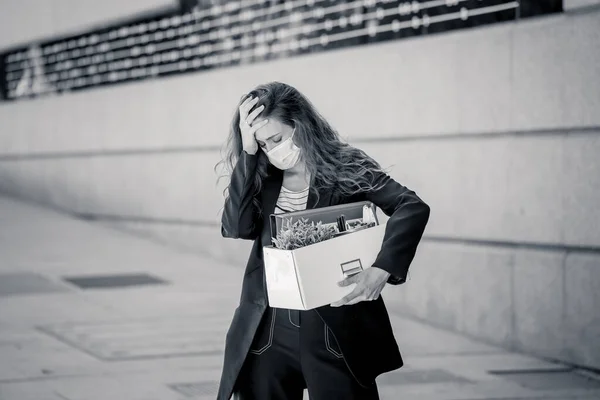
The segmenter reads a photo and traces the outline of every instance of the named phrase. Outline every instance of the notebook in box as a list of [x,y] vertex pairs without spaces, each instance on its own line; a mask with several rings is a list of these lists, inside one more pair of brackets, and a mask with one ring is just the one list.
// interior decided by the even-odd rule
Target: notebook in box
[[325,224],[334,223],[338,220],[336,219],[343,214],[346,220],[362,219],[363,215],[363,206],[367,206],[371,208],[375,219],[375,223],[379,225],[376,212],[376,206],[370,201],[357,202],[305,210],[279,214],[271,214],[270,219],[271,239],[276,238],[279,231],[289,223],[292,224],[300,219],[307,219],[309,223],[312,222],[316,223],[321,222]]

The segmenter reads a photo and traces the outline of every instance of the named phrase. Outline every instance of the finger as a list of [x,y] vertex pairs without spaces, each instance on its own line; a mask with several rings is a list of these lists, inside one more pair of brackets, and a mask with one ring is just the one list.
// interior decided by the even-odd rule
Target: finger
[[352,305],[360,302],[370,300],[365,297],[357,297],[347,302],[345,305]]
[[249,110],[258,102],[259,98],[257,97],[253,98],[250,101],[246,102],[241,106],[240,107],[240,112],[243,112],[246,117],[247,115]]
[[365,293],[366,300],[370,300],[369,301],[378,299],[378,298],[380,295],[380,290],[376,289],[374,290],[366,290]]
[[262,121],[253,125],[251,125],[250,132],[253,134],[259,129],[266,125],[269,121],[270,120],[266,119]]
[[350,293],[337,302],[331,304],[332,306],[336,306],[343,305],[355,298],[358,297],[362,296],[362,292],[358,290],[355,289]]
[[358,276],[360,274],[356,274],[346,278],[338,283],[338,285],[344,287],[344,286],[348,286],[354,283],[357,283],[359,279]]
[[336,303],[331,303],[330,306],[333,307],[337,307],[345,305],[345,301],[339,300],[341,301],[334,302]]
[[238,107],[240,116],[240,119],[243,121],[247,115],[246,107],[248,103],[251,99],[251,97],[248,97],[248,98],[244,100],[240,106]]
[[265,109],[264,105],[262,105],[250,113],[246,119],[247,124],[251,124],[256,117]]
[[352,298],[348,298],[346,297],[339,301],[333,304],[337,304],[333,306],[350,305],[355,304],[364,301],[368,300],[364,295],[360,295]]
[[240,105],[240,107],[245,106],[253,97],[250,95],[248,95],[243,101]]
[[353,296],[347,295],[340,300],[331,304],[331,306],[333,306],[335,307],[343,305],[350,301],[352,298],[353,300]]
[[240,106],[240,107],[242,106],[247,107],[250,102],[258,98],[251,95],[248,95],[244,100]]

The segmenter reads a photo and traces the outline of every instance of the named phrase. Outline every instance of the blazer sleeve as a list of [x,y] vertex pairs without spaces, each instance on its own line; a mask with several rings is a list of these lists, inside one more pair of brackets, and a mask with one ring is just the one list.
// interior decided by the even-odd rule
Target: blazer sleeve
[[258,157],[257,154],[252,155],[243,150],[232,172],[228,195],[225,201],[224,209],[221,220],[221,233],[223,237],[229,238],[254,240],[260,235],[262,223],[259,213],[252,201],[254,188],[253,179]]
[[397,285],[405,282],[409,267],[415,255],[417,247],[421,239],[430,216],[430,207],[411,190],[397,182],[386,173],[378,172],[375,178],[376,185],[383,181],[384,186],[377,190],[366,193],[366,198],[380,208],[389,218],[385,231],[381,250],[372,265],[382,269],[390,273],[387,283]]

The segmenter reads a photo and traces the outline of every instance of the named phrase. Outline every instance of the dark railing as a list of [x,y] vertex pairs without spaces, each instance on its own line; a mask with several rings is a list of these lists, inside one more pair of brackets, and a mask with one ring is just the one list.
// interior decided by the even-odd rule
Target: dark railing
[[562,11],[562,1],[450,0],[409,1],[369,0],[353,1],[331,0],[302,0],[280,1],[254,0],[228,1],[183,0],[179,11],[110,26],[72,36],[30,44],[11,49],[0,55],[0,99],[7,101],[92,88],[98,86],[264,61],[316,52],[462,29]]

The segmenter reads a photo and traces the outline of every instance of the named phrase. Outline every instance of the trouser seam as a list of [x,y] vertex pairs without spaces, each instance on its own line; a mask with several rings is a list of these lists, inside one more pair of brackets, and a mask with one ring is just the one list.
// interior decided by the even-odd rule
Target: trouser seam
[[256,350],[250,350],[250,353],[257,355],[259,355],[263,353],[269,348],[270,348],[273,342],[273,336],[275,323],[276,315],[276,308],[272,308],[273,311],[271,323],[269,337],[269,339],[267,343],[263,348]]
[[296,325],[292,320],[291,315],[291,311],[292,310],[288,309],[288,317],[291,324],[296,327],[300,328],[300,325]]
[[325,341],[327,350],[332,354],[338,358],[342,358],[343,356],[344,355],[338,352],[333,349],[330,343],[330,338],[327,325],[324,326],[325,332]]

